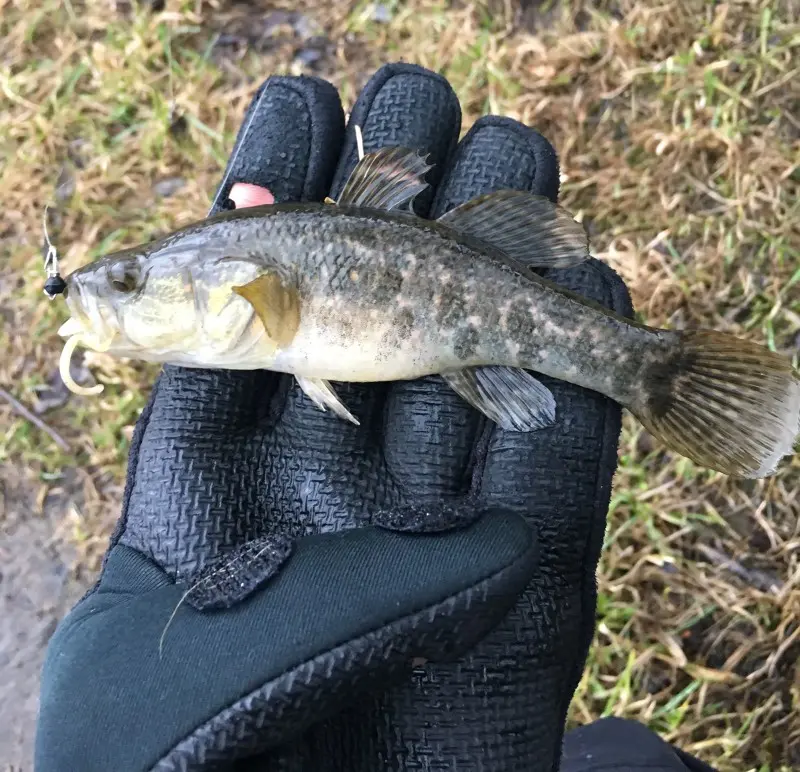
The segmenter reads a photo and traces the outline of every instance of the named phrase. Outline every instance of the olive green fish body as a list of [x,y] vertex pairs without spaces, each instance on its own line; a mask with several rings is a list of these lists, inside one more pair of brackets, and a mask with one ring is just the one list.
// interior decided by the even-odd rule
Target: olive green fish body
[[397,213],[365,212],[343,207],[290,205],[273,207],[262,216],[230,217],[211,225],[221,233],[208,239],[219,253],[252,260],[263,269],[275,270],[297,289],[301,300],[301,322],[291,343],[264,365],[278,371],[327,380],[369,382],[408,379],[470,367],[492,365],[527,368],[600,391],[620,401],[627,400],[638,369],[664,333],[644,327],[590,304],[481,243],[443,226]]
[[103,258],[67,277],[71,319],[60,331],[72,341],[113,354],[195,367],[272,370],[291,374],[316,405],[358,424],[329,383],[407,380],[438,373],[466,401],[506,430],[531,431],[545,428],[557,420],[555,397],[535,376],[543,374],[599,392],[627,408],[665,445],[706,466],[746,478],[770,475],[800,435],[800,380],[787,359],[753,343],[712,331],[671,331],[652,328],[615,314],[537,275],[535,267],[572,267],[590,258],[586,232],[564,209],[542,197],[519,191],[500,191],[473,199],[433,222],[418,217],[407,207],[424,185],[422,176],[429,167],[414,152],[395,147],[366,156],[357,166],[338,201],[324,204],[278,204],[225,213],[181,229],[157,242]]

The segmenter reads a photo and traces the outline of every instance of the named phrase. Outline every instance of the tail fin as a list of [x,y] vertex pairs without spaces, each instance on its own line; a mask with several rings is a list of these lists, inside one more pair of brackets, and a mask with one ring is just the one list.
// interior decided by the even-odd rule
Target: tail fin
[[699,331],[680,333],[674,355],[650,365],[644,373],[643,397],[628,408],[650,432],[669,447],[701,465],[736,477],[759,478],[773,474],[782,458],[791,453],[800,433],[800,378],[787,358],[776,354],[763,347],[724,333]]

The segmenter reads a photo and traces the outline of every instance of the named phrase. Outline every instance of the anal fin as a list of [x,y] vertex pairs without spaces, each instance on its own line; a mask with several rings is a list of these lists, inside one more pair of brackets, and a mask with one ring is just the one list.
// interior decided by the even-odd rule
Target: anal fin
[[321,379],[296,376],[297,383],[306,395],[324,412],[329,408],[338,416],[358,426],[360,422],[350,412],[338,397],[328,381]]
[[512,190],[502,190],[475,198],[444,214],[437,220],[456,230],[475,237],[500,250],[527,267],[572,267],[589,259],[589,240],[584,227],[574,219],[568,211],[545,197],[528,192]]
[[529,432],[552,425],[555,420],[555,400],[550,390],[526,371],[518,368],[490,366],[463,369],[441,375],[448,385],[466,401],[504,429],[522,432]]

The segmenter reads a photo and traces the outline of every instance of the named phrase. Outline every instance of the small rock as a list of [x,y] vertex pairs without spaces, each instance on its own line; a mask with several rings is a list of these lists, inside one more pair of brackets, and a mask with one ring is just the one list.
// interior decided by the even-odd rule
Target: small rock
[[172,196],[186,184],[185,178],[177,177],[168,177],[160,180],[153,185],[153,190],[156,195],[162,198],[166,198]]
[[372,20],[377,23],[388,24],[392,19],[392,11],[385,5],[380,3],[373,6]]
[[304,39],[312,38],[321,34],[322,30],[319,24],[314,20],[308,16],[300,14],[294,19],[293,27],[296,34],[300,37]]
[[[33,412],[38,415],[42,415],[48,411],[62,406],[67,402],[71,394],[63,382],[57,368],[51,374],[46,384],[35,388],[34,392],[35,402],[33,406]],[[77,352],[70,363],[70,372],[74,380],[79,384],[86,385],[92,381],[91,372],[82,364],[82,359]]]
[[221,47],[230,46],[237,46],[246,44],[247,40],[244,36],[233,33],[221,33],[216,37],[215,46]]
[[292,25],[298,14],[294,14],[284,10],[277,10],[270,13],[264,20],[263,34],[268,35],[278,28],[287,25]]
[[70,162],[78,169],[83,169],[87,164],[89,152],[91,148],[91,143],[87,140],[79,138],[69,142],[67,151]]
[[297,53],[295,57],[296,61],[305,65],[311,65],[318,61],[322,58],[322,52],[312,48],[304,48]]

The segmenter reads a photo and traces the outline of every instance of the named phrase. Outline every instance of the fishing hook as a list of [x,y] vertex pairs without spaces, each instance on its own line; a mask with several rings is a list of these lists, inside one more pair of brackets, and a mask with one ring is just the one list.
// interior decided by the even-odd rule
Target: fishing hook
[[47,277],[44,287],[44,292],[51,301],[58,295],[64,294],[67,287],[65,280],[60,276],[58,265],[58,257],[56,248],[52,243],[49,236],[47,228],[47,213],[49,208],[46,204],[43,216],[43,228],[45,239],[47,246],[47,253],[44,260],[44,267]]

